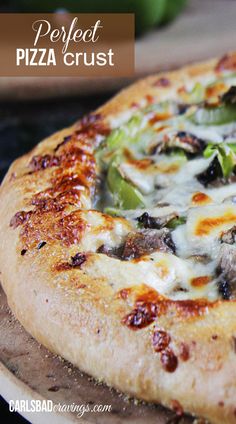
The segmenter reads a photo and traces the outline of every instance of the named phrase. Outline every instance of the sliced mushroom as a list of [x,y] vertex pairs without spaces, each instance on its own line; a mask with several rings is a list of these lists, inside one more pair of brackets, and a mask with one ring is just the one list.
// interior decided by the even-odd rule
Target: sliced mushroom
[[124,247],[124,245],[121,245],[117,247],[114,247],[112,248],[103,244],[97,249],[97,253],[100,253],[105,254],[110,257],[122,259],[122,255]]
[[[226,300],[231,299],[236,299],[236,245],[232,244],[228,244],[224,242],[220,247],[218,259],[218,263],[217,272],[219,276],[218,284],[219,290],[220,295],[221,293],[222,298]],[[231,242],[230,237],[233,237],[228,235],[224,237],[228,237]]]
[[178,214],[174,212],[164,216],[154,217],[151,216],[147,213],[149,212],[144,212],[142,215],[137,218],[137,220],[145,229],[149,228],[150,229],[160,229],[166,226],[166,224],[172,220],[174,218],[178,217]]
[[205,146],[205,141],[192,134],[184,131],[179,131],[181,132],[178,132],[174,135],[168,136],[168,134],[166,134],[164,139],[157,145],[156,146],[155,153],[159,153],[178,148],[183,150],[187,153],[192,154],[198,154],[200,153],[204,150]]
[[208,264],[211,260],[210,256],[209,256],[206,254],[198,255],[200,254],[194,254],[196,255],[192,255],[187,258],[197,263]]
[[175,246],[170,233],[168,229],[165,228],[160,230],[154,229],[147,229],[135,232],[129,233],[125,243],[122,258],[126,260],[140,257],[144,255],[149,254],[157,250],[160,250],[165,252],[174,253],[175,251]]
[[236,204],[236,195],[231,195],[233,196],[229,196],[223,199],[223,203],[227,203],[230,202],[234,204]]
[[[217,157],[214,157],[214,158],[210,163],[207,169],[202,172],[196,176],[197,179],[205,188],[214,182],[218,181],[220,185],[218,186],[223,185],[221,180],[223,176],[221,167]],[[216,184],[213,185],[216,186]]]
[[228,230],[222,233],[221,237],[220,239],[222,243],[224,243],[232,245],[236,243],[236,225],[235,225]]

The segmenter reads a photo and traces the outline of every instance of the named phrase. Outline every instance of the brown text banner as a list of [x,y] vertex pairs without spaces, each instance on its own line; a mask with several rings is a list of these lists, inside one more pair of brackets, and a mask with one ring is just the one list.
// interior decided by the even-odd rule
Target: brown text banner
[[121,77],[133,76],[134,70],[134,14],[81,14],[55,13],[53,14],[0,14],[0,76],[75,76],[98,77],[102,76]]

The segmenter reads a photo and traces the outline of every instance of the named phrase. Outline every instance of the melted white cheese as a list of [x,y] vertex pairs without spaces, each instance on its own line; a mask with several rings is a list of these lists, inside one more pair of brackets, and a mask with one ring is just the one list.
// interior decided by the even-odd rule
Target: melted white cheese
[[[122,261],[101,254],[91,255],[88,261],[88,273],[96,279],[106,279],[116,290],[135,285],[144,284],[152,287],[160,293],[175,299],[184,299],[205,297],[213,301],[219,297],[216,276],[217,258],[219,254],[221,233],[232,227],[236,222],[236,208],[234,195],[236,199],[236,183],[227,185],[217,188],[206,188],[197,180],[196,176],[207,169],[214,156],[207,159],[202,156],[190,160],[186,158],[164,154],[149,156],[157,144],[181,130],[194,135],[207,143],[236,142],[236,122],[224,125],[210,126],[203,126],[195,125],[189,120],[179,115],[152,123],[153,132],[143,135],[145,142],[143,147],[144,155],[133,148],[136,159],[151,158],[153,162],[146,166],[141,166],[133,161],[126,161],[120,165],[119,170],[123,177],[137,187],[144,195],[146,206],[144,210],[121,211],[121,215],[127,218],[129,224],[125,224],[125,220],[117,220],[109,227],[104,225],[103,218],[92,215],[88,217],[88,224],[91,228],[82,241],[82,246],[91,252],[96,252],[97,248],[103,244],[110,247],[119,246],[124,240],[128,233],[138,222],[134,220],[145,211],[153,217],[160,217],[175,212],[186,217],[186,224],[180,225],[172,232],[172,238],[176,248],[176,255],[168,253],[156,252],[136,260]],[[114,129],[128,121],[135,111],[130,109],[111,119],[110,123]],[[168,100],[171,96],[174,101],[172,109],[176,108],[179,96],[175,86],[172,91],[163,91],[158,100]],[[215,83],[211,73],[200,78],[200,82],[206,86],[210,83]],[[149,119],[155,116],[155,112],[150,111],[144,116],[142,129],[148,125]],[[236,84],[236,78],[228,77],[226,73],[224,81],[226,88]],[[182,82],[187,90],[193,90],[197,78],[187,82]],[[97,226],[98,219],[101,230],[95,237],[92,229]],[[139,107],[147,107],[147,101],[143,99],[139,103]],[[167,207],[158,207],[158,203],[169,203]],[[207,256],[205,262],[203,256]],[[86,273],[86,263],[84,267]]]

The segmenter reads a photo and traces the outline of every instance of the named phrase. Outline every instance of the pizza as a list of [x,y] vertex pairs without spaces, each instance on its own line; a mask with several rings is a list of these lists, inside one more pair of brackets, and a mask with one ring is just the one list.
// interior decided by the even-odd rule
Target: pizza
[[2,184],[0,195],[0,267],[2,284],[12,311],[29,333],[50,350],[62,356],[95,378],[133,397],[167,406],[181,415],[184,411],[207,419],[214,423],[236,423],[236,113],[236,54],[230,53],[219,59],[189,66],[177,71],[151,76],[122,91],[110,101],[69,128],[62,130],[43,141],[30,152],[13,163]]

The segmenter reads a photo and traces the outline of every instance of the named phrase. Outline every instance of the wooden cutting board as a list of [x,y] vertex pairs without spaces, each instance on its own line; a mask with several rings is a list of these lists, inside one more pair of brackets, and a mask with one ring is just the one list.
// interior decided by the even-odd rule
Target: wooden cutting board
[[75,413],[60,414],[52,413],[23,413],[24,417],[34,424],[44,424],[48,422],[52,424],[71,424],[75,422],[82,424],[193,424],[193,419],[184,415],[181,419],[173,412],[159,406],[129,400],[123,395],[95,381],[61,358],[52,354],[30,336],[13,316],[8,307],[5,295],[0,285],[0,393],[7,401],[19,399],[51,399],[54,403],[88,405],[92,408],[94,404],[103,405],[111,405],[111,412],[97,413],[88,412],[79,419]]
[[91,94],[112,91],[116,90],[126,85],[134,79],[151,73],[175,68],[194,61],[203,60],[214,56],[221,55],[227,51],[236,49],[236,1],[232,0],[189,0],[189,4],[183,13],[172,24],[165,27],[153,30],[136,41],[136,74],[133,79],[123,78],[88,78],[67,77],[47,78],[20,78],[8,77],[0,78],[0,99],[32,99]]

